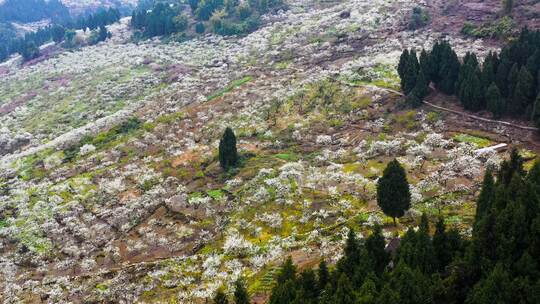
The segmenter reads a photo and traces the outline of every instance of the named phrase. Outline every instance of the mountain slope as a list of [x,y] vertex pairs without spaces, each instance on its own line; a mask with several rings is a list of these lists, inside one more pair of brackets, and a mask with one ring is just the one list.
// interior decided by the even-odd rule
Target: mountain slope
[[[247,277],[250,293],[263,301],[277,264],[289,254],[302,266],[315,264],[322,255],[334,263],[339,258],[346,234],[345,225],[366,233],[375,224],[383,224],[385,237],[414,226],[420,212],[443,212],[451,225],[467,235],[470,231],[478,184],[486,167],[497,167],[503,156],[493,152],[479,155],[476,150],[514,137],[510,128],[492,126],[425,108],[417,112],[405,108],[401,97],[393,91],[400,86],[395,67],[403,48],[427,48],[444,34],[425,28],[415,32],[405,30],[412,8],[419,5],[415,0],[318,2],[288,1],[289,10],[263,19],[263,27],[246,37],[203,36],[186,42],[167,44],[151,40],[136,44],[115,34],[129,32],[126,23],[114,26],[112,40],[21,67],[12,62],[0,65],[0,140],[22,139],[0,159],[0,270],[4,279],[0,283],[0,302],[158,302],[203,303],[222,285],[229,287],[240,275]],[[404,164],[410,177],[413,207],[396,230],[375,204],[375,183],[386,163],[396,157]],[[220,169],[216,153],[219,139],[227,125],[235,131],[242,159],[238,170],[226,174]],[[472,50],[483,56],[491,49],[483,41],[448,37],[460,55]]]

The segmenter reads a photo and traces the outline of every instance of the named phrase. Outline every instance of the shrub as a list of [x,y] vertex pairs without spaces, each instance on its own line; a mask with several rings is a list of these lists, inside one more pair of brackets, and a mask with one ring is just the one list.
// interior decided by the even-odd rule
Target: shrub
[[429,23],[430,19],[430,16],[428,11],[420,7],[415,7],[412,12],[408,27],[411,30],[415,30],[425,26]]

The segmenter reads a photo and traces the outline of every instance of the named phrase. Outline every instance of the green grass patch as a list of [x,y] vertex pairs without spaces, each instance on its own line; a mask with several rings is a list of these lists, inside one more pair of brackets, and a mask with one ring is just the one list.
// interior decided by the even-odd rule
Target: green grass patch
[[220,189],[214,189],[216,190],[211,190],[207,191],[208,196],[209,196],[215,200],[220,200],[224,195],[223,191]]
[[293,153],[280,153],[273,156],[275,157],[282,160],[287,161],[297,161],[299,160],[299,156]]
[[458,134],[453,137],[454,140],[458,142],[462,142],[469,143],[473,144],[480,148],[488,147],[492,145],[492,142],[488,139],[468,134],[465,134],[461,133],[463,134]]
[[254,78],[251,76],[247,76],[240,79],[238,79],[234,81],[230,84],[224,88],[218,91],[211,95],[207,98],[207,101],[210,101],[216,98],[220,97],[226,93],[227,93],[240,86],[252,80]]

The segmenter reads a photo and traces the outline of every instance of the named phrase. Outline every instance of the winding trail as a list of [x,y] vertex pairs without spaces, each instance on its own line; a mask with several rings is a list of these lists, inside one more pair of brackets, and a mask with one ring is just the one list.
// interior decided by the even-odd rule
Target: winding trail
[[[459,115],[467,117],[476,120],[491,123],[499,124],[510,127],[531,131],[539,131],[539,128],[527,126],[520,125],[512,123],[505,121],[495,120],[489,119],[474,115],[468,113],[447,108],[431,103],[425,100],[421,101],[426,105],[439,110]],[[403,93],[392,89],[371,85],[355,85],[348,83],[343,83],[350,86],[361,86],[368,87],[377,88],[381,90],[396,94],[400,96],[405,96]]]

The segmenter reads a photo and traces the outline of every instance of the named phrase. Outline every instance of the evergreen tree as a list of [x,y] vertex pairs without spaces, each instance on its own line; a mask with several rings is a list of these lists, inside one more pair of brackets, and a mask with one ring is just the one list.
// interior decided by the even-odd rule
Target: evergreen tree
[[235,304],[249,304],[249,296],[246,289],[244,281],[242,279],[238,279],[235,283],[235,289],[234,294]]
[[444,220],[441,216],[437,222],[435,232],[433,238],[433,246],[437,262],[438,270],[439,272],[443,272],[445,268],[449,265],[452,259],[452,250],[450,242],[446,232],[445,223],[444,225]]
[[319,264],[318,273],[318,287],[319,291],[321,291],[326,287],[329,282],[330,276],[327,265],[324,259],[322,259]]
[[390,284],[385,284],[380,293],[375,303],[378,304],[393,304],[400,303],[399,293],[398,295],[389,285]]
[[477,67],[475,68],[471,63],[467,63],[461,66],[460,75],[457,85],[457,91],[458,97],[465,108],[469,110],[477,111],[481,109],[482,105],[482,100],[483,96],[482,87],[480,80],[478,76]]
[[292,258],[289,256],[283,265],[278,275],[277,276],[276,280],[278,284],[282,284],[289,280],[291,281],[295,281],[296,279],[296,268],[292,261]]
[[52,38],[54,42],[59,43],[62,41],[63,41],[65,33],[65,28],[62,26],[58,25],[54,25],[51,30],[52,30]]
[[401,79],[401,87],[403,91],[406,95],[410,93],[414,88],[416,83],[416,79],[420,65],[417,58],[416,53],[413,51],[404,50],[400,57],[400,61],[398,65],[398,73]]
[[104,41],[109,37],[110,33],[109,33],[104,25],[101,25],[99,29],[98,40],[100,41]]
[[417,271],[412,269],[403,262],[399,262],[390,279],[390,284],[392,289],[399,294],[399,299],[398,303],[403,304],[408,304],[429,303],[429,290],[426,286],[426,281],[422,274]]
[[338,281],[336,291],[334,295],[334,299],[333,303],[338,304],[354,304],[356,303],[356,299],[351,283],[349,279],[345,274],[341,274],[341,275]]
[[365,243],[365,247],[367,251],[370,260],[377,274],[378,273],[382,273],[388,264],[390,260],[390,256],[385,250],[386,242],[385,244],[385,239],[382,233],[382,228],[377,225],[374,228],[373,233],[366,239]]
[[455,91],[455,83],[458,77],[460,65],[456,54],[452,50],[452,53],[443,64],[441,67],[441,74],[442,78],[439,84],[439,89],[444,93],[449,94],[453,94]]
[[314,270],[309,269],[302,272],[299,277],[298,281],[298,285],[299,290],[297,293],[295,302],[300,303],[317,303],[317,299],[319,295],[319,291],[317,287],[317,283],[316,276]]
[[486,92],[486,96],[487,110],[489,111],[493,114],[494,118],[500,118],[505,111],[505,101],[500,92],[498,87],[493,82],[488,88]]
[[512,100],[514,95],[515,89],[517,85],[519,78],[519,67],[517,63],[514,63],[511,68],[508,75],[507,83],[508,91],[508,95],[510,103],[509,106],[511,108],[507,109],[512,113],[515,113],[516,109],[517,109],[513,103],[512,105]]
[[433,66],[432,59],[430,55],[425,49],[422,49],[419,59],[420,71],[424,73],[424,76],[429,87],[429,82],[431,82],[431,76],[433,73],[434,68]]
[[511,290],[511,281],[508,272],[499,264],[488,276],[488,277],[480,282],[474,289],[466,302],[468,304],[478,304],[509,303],[514,303],[513,300],[514,295]]
[[236,138],[234,133],[231,128],[227,128],[224,133],[219,145],[219,158],[221,167],[225,170],[227,170],[237,165],[238,161],[238,155],[236,145]]
[[540,93],[539,93],[535,100],[532,113],[531,115],[531,119],[535,124],[538,127],[540,127]]
[[[428,82],[424,73],[421,69],[417,76],[415,86],[410,94],[413,94],[418,97],[419,100],[421,100],[428,95],[429,91],[429,87]],[[417,103],[412,104],[413,108],[421,105],[421,101],[418,105]]]
[[481,73],[480,78],[483,91],[487,93],[488,88],[494,83],[496,79],[495,66],[495,60],[497,60],[493,57],[495,56],[490,53],[485,59],[483,64]]
[[195,27],[196,33],[201,34],[205,32],[205,27],[203,23],[202,22],[198,22]]
[[522,67],[519,72],[518,77],[517,83],[513,92],[513,97],[511,107],[515,107],[515,109],[512,109],[512,113],[514,113],[517,115],[523,114],[530,105],[532,101],[532,94],[534,89],[533,84],[533,78],[529,72],[526,67]]
[[477,207],[475,219],[475,222],[478,222],[480,218],[486,214],[490,210],[493,203],[494,198],[495,194],[495,186],[493,176],[491,170],[487,169],[485,173],[481,192],[479,197],[477,201]]
[[503,97],[507,97],[511,96],[509,92],[509,80],[508,82],[510,72],[513,67],[512,63],[507,57],[501,56],[501,62],[498,67],[497,70],[495,77],[496,81],[496,84],[500,91]]
[[296,283],[292,280],[288,280],[282,283],[278,283],[275,288],[274,288],[270,297],[269,304],[290,304],[296,297]]
[[219,289],[216,294],[213,301],[214,301],[214,304],[227,304],[229,303],[226,295],[223,291],[222,289]]
[[338,268],[341,272],[345,272],[352,277],[357,266],[360,261],[360,250],[358,241],[354,232],[351,228],[349,231],[344,250],[344,258],[338,263]]
[[396,226],[396,217],[402,217],[410,207],[411,196],[405,170],[395,159],[388,164],[383,173],[383,175],[379,180],[377,186],[377,201],[379,206],[385,214],[392,217]]
[[370,304],[374,303],[378,295],[377,292],[377,288],[375,283],[370,278],[366,278],[358,293],[358,299],[356,303],[359,304]]

